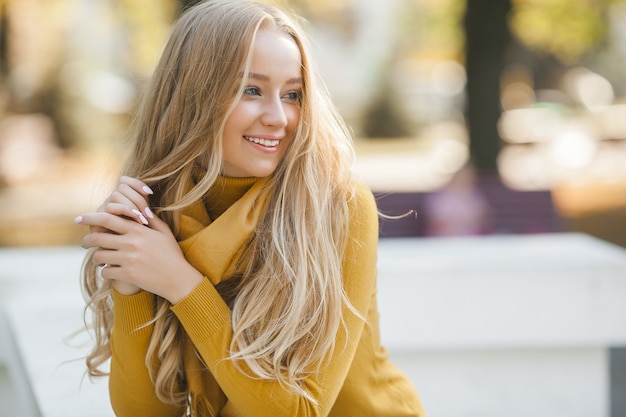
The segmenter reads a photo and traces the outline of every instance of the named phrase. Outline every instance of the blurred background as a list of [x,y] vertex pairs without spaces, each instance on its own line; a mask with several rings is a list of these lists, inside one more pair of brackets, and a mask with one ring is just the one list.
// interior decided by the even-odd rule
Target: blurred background
[[[381,236],[413,235],[418,236],[581,231],[626,247],[626,2],[622,0],[386,0],[292,0],[279,3],[303,16],[320,68],[342,114],[354,131],[357,150],[356,172],[378,194],[382,212],[393,215],[415,208],[418,217],[383,225]],[[72,245],[79,243],[82,231],[71,222],[75,215],[96,207],[116,180],[125,149],[124,130],[163,46],[173,20],[194,0],[0,0],[0,246]]]
[[[381,236],[442,236],[582,232],[626,248],[626,0],[269,0],[302,15],[320,68],[340,112],[353,129],[357,154],[355,171],[376,193],[381,212],[395,217],[413,209],[416,215],[381,221]],[[0,246],[19,261],[15,248],[78,246],[85,229],[74,224],[73,217],[96,208],[115,184],[126,150],[125,129],[168,35],[173,20],[195,0],[0,0]],[[451,363],[454,368],[465,359],[477,371],[467,385],[474,387],[490,364],[513,376],[524,373],[526,365],[545,353],[531,349],[529,357],[504,349],[502,363],[493,361],[493,352],[473,353],[437,352],[423,356],[446,393],[451,381],[441,369]],[[554,364],[565,391],[578,384],[571,371],[596,360],[605,370],[604,353],[575,348],[552,351],[545,369]],[[575,262],[553,297],[564,305],[576,299],[574,272],[596,276]],[[598,295],[602,285],[582,280],[583,293],[593,298],[593,314],[618,308]],[[5,366],[0,362],[0,416],[15,400]],[[422,255],[427,268],[438,262],[450,267],[457,259],[440,258],[457,255],[440,252],[435,239],[426,239],[433,247]],[[582,378],[604,399],[605,380],[582,370]],[[614,268],[608,257],[597,257],[597,268]],[[521,391],[538,384],[536,379],[522,380]],[[456,278],[466,279],[471,270],[453,271]],[[456,253],[472,258],[471,247],[464,247]],[[622,349],[622,374],[626,373],[626,350]],[[550,392],[550,379],[536,390]],[[582,409],[561,415],[591,415]],[[504,248],[494,248],[494,256],[506,255]],[[485,317],[498,316],[486,306]],[[606,291],[619,295],[617,284]],[[49,279],[43,273],[28,279]],[[478,294],[491,294],[478,285]],[[556,257],[554,262],[571,263]]]

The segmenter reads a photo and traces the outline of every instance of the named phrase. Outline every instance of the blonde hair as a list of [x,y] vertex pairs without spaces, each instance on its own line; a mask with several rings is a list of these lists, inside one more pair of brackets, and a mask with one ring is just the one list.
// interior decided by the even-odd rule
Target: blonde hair
[[[348,238],[348,203],[352,193],[350,171],[353,155],[350,134],[333,106],[329,95],[312,64],[306,39],[294,21],[282,12],[268,5],[230,0],[211,0],[188,9],[176,24],[130,128],[130,136],[134,143],[125,171],[126,175],[142,178],[155,192],[150,203],[178,235],[181,210],[205,195],[220,173],[222,158],[221,138],[225,123],[245,85],[240,73],[248,74],[254,38],[260,28],[278,29],[290,35],[300,49],[302,61],[303,89],[298,127],[289,147],[269,182],[269,206],[259,222],[242,277],[233,281],[237,285],[231,302],[233,335],[229,357],[243,373],[242,360],[253,378],[273,380],[313,401],[303,382],[306,377],[316,373],[335,348],[335,336],[341,327],[344,311],[354,311],[342,289],[342,260]],[[183,330],[166,299],[157,296],[153,332],[145,359],[158,396],[162,401],[181,404],[187,396],[177,388],[183,378],[182,357]],[[111,355],[112,305],[110,283],[98,280],[90,252],[83,265],[83,289],[92,315],[96,344],[86,361],[90,376],[104,375],[99,368]],[[194,187],[191,175],[199,166],[206,172]]]

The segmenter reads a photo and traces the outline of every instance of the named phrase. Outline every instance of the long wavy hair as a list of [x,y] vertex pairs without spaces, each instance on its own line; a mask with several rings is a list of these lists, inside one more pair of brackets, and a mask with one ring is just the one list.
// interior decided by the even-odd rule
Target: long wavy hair
[[[303,382],[304,378],[316,373],[332,351],[346,311],[354,311],[343,291],[342,278],[342,259],[348,240],[348,204],[352,194],[350,171],[353,157],[352,141],[348,130],[332,104],[329,94],[311,61],[309,47],[303,33],[293,19],[274,7],[245,1],[211,0],[188,9],[177,22],[129,129],[132,148],[123,174],[143,179],[154,191],[150,203],[175,234],[179,233],[181,210],[204,196],[220,174],[223,156],[221,139],[225,123],[241,95],[251,63],[252,47],[256,33],[263,28],[277,29],[291,35],[300,50],[302,61],[303,87],[299,123],[284,157],[271,177],[268,189],[269,205],[258,224],[243,274],[238,280],[231,303],[233,336],[229,358],[243,371],[242,360],[251,377],[278,381],[281,385],[314,401]],[[151,340],[145,359],[159,399],[178,405],[186,400],[186,392],[179,391],[185,375],[182,366],[184,330],[165,299],[156,296],[155,308]],[[86,359],[89,376],[106,375],[99,367],[111,356],[110,341],[113,320],[110,282],[98,280],[92,252],[88,252],[83,266],[82,275],[83,289],[87,302],[85,313],[95,336],[95,346]],[[191,180],[199,166],[203,171],[202,179]]]

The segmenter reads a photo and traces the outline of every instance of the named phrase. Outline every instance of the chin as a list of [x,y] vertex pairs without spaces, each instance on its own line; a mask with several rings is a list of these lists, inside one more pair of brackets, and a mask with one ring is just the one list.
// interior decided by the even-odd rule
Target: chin
[[266,167],[259,167],[248,171],[250,175],[249,176],[257,177],[261,178],[271,176],[276,170],[277,166],[270,166]]
[[276,170],[261,170],[259,171],[251,172],[249,176],[252,177],[262,178],[271,176],[275,171]]

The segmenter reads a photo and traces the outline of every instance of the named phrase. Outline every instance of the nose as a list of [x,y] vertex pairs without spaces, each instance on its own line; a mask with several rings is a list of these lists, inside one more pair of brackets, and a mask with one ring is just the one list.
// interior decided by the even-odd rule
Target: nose
[[285,127],[288,123],[287,115],[284,107],[285,105],[280,97],[268,97],[266,103],[264,103],[264,107],[263,112],[261,117],[261,121],[264,125],[268,126],[279,127]]

